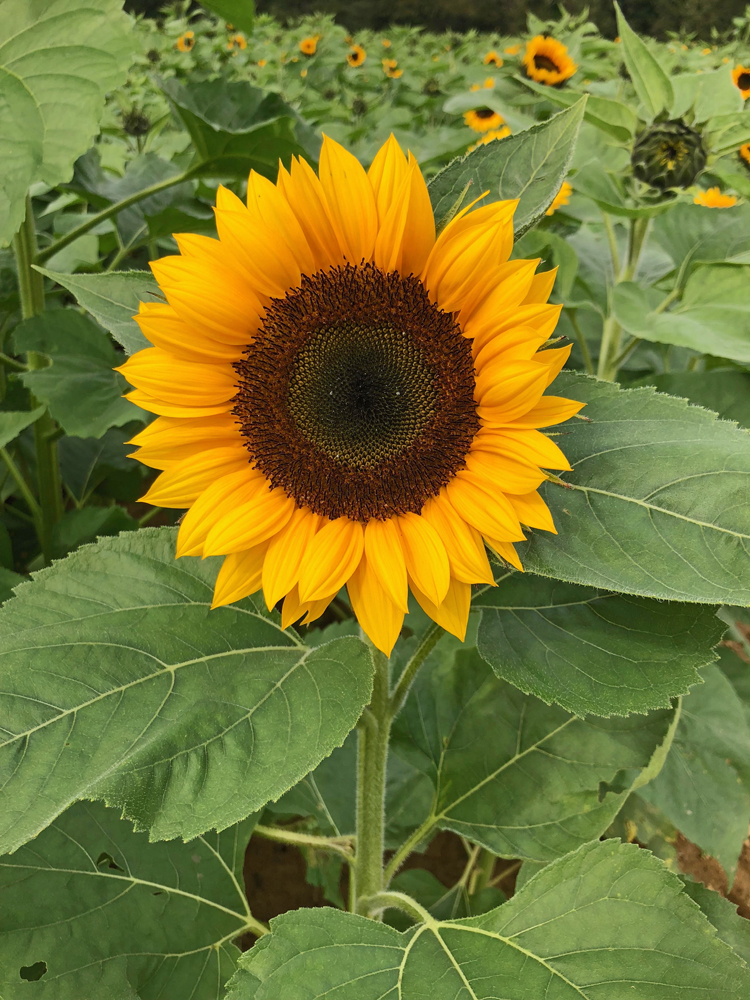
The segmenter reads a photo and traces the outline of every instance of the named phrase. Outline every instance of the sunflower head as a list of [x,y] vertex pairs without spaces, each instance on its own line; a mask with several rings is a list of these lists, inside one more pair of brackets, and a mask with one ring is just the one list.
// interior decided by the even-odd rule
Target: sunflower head
[[245,50],[247,47],[247,42],[245,37],[242,33],[237,33],[230,38],[230,41],[234,47],[241,50]]
[[503,58],[494,50],[486,53],[483,59],[483,65],[493,65],[499,68],[503,65]]
[[151,127],[151,121],[147,115],[141,110],[135,107],[122,115],[122,126],[126,134],[137,137],[147,134]]
[[654,124],[640,133],[635,142],[631,158],[634,175],[639,179],[662,191],[671,188],[685,188],[691,186],[707,164],[707,153],[701,134],[679,119]]
[[350,50],[347,56],[347,63],[352,67],[358,67],[362,65],[366,59],[366,50],[360,45],[353,45]]
[[396,59],[392,59],[384,58],[382,61],[383,70],[386,76],[393,78],[398,78],[402,76],[404,70],[397,68],[398,64]]
[[473,144],[468,147],[467,152],[472,152],[480,146],[485,145],[493,141],[505,138],[511,134],[511,130],[506,124],[500,128],[492,130],[485,133]]
[[318,36],[311,36],[303,39],[299,44],[300,51],[306,56],[311,57],[316,53],[318,38]]
[[195,43],[194,31],[187,31],[179,36],[176,43],[176,48],[181,52],[187,52],[191,51]]
[[524,71],[528,78],[542,84],[559,87],[574,75],[578,67],[569,55],[565,45],[549,36],[538,35],[527,42],[523,63]]
[[472,584],[494,582],[486,549],[521,570],[514,546],[528,528],[555,531],[549,511],[537,491],[549,470],[570,468],[558,446],[539,430],[572,417],[581,404],[543,394],[568,356],[569,349],[545,349],[561,309],[547,304],[555,272],[535,273],[538,261],[512,260],[514,201],[466,207],[437,236],[428,190],[418,165],[390,137],[366,172],[355,158],[328,138],[322,147],[319,175],[302,159],[280,168],[277,184],[251,172],[246,204],[223,187],[217,193],[216,221],[219,239],[184,234],[175,236],[181,254],[151,264],[167,301],[142,304],[137,320],[153,346],[133,355],[121,369],[136,388],[130,399],[159,416],[134,439],[139,460],[162,472],[143,500],[187,511],[180,525],[177,555],[223,555],[213,606],[225,605],[262,589],[269,609],[282,600],[282,625],[317,619],[343,586],[361,626],[379,648],[389,655],[403,624],[409,590],[428,615],[461,639],[466,631]]
[[498,113],[487,107],[482,107],[464,113],[464,122],[475,132],[483,133],[496,130],[505,124],[503,117]]
[[710,208],[727,208],[735,206],[738,201],[737,197],[722,193],[719,187],[715,186],[697,193],[694,198],[694,204]]
[[750,67],[746,67],[742,65],[737,65],[732,72],[732,79],[740,91],[744,100],[750,97]]
[[573,191],[572,186],[567,181],[563,181],[560,189],[545,214],[552,217],[556,210],[564,206],[568,205]]

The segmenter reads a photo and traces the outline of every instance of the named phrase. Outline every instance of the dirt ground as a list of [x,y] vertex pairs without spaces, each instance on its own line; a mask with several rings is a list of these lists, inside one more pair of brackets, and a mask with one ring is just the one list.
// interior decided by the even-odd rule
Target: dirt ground
[[[253,915],[264,922],[281,913],[295,908],[331,905],[324,899],[322,888],[307,884],[305,878],[306,870],[304,858],[297,848],[253,836],[248,847],[244,870],[246,890]],[[727,894],[727,876],[717,861],[700,850],[680,834],[676,846],[681,870],[734,902],[740,915],[750,919],[750,837],[745,843],[732,890]],[[460,839],[452,833],[442,832],[436,836],[425,853],[412,855],[404,867],[427,869],[448,887],[458,881],[465,867],[466,854]],[[513,893],[519,865],[512,861],[498,860],[495,876],[507,869],[508,875],[497,884],[510,897]],[[248,937],[244,947],[250,947],[254,938]],[[346,897],[345,875],[342,888]]]

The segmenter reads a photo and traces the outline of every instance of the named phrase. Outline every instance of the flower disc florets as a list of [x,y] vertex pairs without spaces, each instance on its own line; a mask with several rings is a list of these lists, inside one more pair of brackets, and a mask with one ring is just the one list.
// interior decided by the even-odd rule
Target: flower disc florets
[[691,186],[706,166],[707,154],[701,134],[680,120],[671,120],[660,123],[655,123],[638,136],[634,145],[631,158],[634,175],[639,179],[662,191],[671,188],[685,188]]

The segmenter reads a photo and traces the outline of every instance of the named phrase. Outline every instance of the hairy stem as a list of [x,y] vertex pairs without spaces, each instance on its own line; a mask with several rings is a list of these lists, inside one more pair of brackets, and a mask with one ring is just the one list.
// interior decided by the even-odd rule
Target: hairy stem
[[353,860],[353,837],[329,837],[306,834],[281,828],[262,825],[256,825],[253,832],[257,835],[269,840],[293,845],[301,847],[309,847],[319,850],[325,850],[337,853],[351,864]]
[[403,705],[416,674],[446,630],[434,622],[427,630],[420,641],[414,653],[406,665],[397,683],[390,701],[390,712],[391,718],[395,718]]
[[476,865],[470,889],[470,894],[475,895],[487,888],[491,881],[495,865],[497,859],[496,855],[484,847],[480,853]]
[[387,887],[403,863],[421,841],[425,839],[431,832],[436,822],[436,817],[431,814],[422,824],[417,830],[415,830],[396,852],[386,867],[384,874],[384,883]]
[[[620,344],[622,332],[622,328],[612,312],[610,303],[610,312],[605,320],[602,335],[597,375],[602,380],[612,381],[616,379],[618,370],[623,361]],[[636,218],[631,221],[627,261],[616,279],[616,284],[633,281],[647,235],[649,224],[649,218]],[[618,270],[616,265],[619,261],[613,255],[613,265],[617,276]]]
[[370,912],[377,913],[389,908],[399,909],[420,922],[429,923],[433,921],[430,913],[409,896],[399,892],[380,892],[362,900],[367,906]]

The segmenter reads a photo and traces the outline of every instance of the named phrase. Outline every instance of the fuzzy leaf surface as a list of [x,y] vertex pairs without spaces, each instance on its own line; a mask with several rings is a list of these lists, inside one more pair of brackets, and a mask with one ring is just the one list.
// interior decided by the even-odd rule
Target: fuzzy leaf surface
[[0,688],[3,692],[0,720],[0,845],[11,851],[41,830],[77,798],[100,798],[118,807],[142,829],[148,827],[153,839],[186,838],[229,826],[283,793],[343,742],[370,697],[372,667],[366,645],[351,635],[316,648],[307,647],[250,599],[226,609],[209,610],[218,560],[174,559],[174,529],[149,529],[102,540],[41,572],[0,610]]

